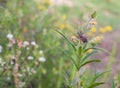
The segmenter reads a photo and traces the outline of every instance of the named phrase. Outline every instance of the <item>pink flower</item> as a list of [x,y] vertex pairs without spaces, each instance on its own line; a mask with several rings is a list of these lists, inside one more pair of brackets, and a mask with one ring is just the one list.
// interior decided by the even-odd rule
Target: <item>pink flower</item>
[[20,40],[18,40],[17,43],[19,48],[21,48],[23,46],[23,42]]

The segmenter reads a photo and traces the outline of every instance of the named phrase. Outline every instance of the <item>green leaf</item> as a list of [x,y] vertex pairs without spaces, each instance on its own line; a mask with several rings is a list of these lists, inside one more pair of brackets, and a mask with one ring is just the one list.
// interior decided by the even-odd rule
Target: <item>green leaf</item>
[[71,83],[69,79],[70,78],[70,74],[66,72],[64,72],[64,76],[65,80],[64,80],[66,85],[70,87],[71,85]]
[[96,16],[96,11],[95,11],[91,14],[91,18],[95,18]]
[[79,46],[78,53],[79,56],[83,55],[82,54],[82,49],[83,51],[82,46]]
[[94,51],[90,53],[85,55],[81,60],[81,63],[83,63],[88,57],[93,55],[94,54],[98,52],[96,51]]
[[110,88],[115,88],[115,84],[113,79],[112,81],[112,87]]
[[83,63],[79,66],[79,69],[83,66],[89,63],[96,62],[100,62],[100,60],[91,60],[87,61]]
[[105,53],[110,54],[108,51],[102,48],[96,47],[90,47],[92,48],[87,48],[85,51],[85,52],[89,50],[89,49],[93,49],[105,52]]
[[75,51],[76,49],[73,43],[63,34],[57,30],[55,31],[57,32],[66,39],[69,44],[74,48]]
[[109,71],[104,71],[106,72],[102,72],[96,73],[93,79],[92,83],[94,83],[97,79],[103,75],[108,72],[111,72]]
[[93,84],[89,87],[87,88],[94,88],[100,85],[104,84],[104,82],[98,82]]
[[71,58],[71,59],[77,70],[79,70],[79,68],[77,64],[73,58]]
[[83,51],[83,47],[81,46],[79,46],[78,51],[77,59],[78,65],[79,66],[81,59]]

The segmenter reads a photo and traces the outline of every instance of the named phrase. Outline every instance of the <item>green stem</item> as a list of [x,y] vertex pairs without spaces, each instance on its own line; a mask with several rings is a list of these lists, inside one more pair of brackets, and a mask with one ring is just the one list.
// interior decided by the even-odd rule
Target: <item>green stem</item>
[[78,80],[77,84],[77,88],[80,88],[80,70],[77,70],[77,76]]

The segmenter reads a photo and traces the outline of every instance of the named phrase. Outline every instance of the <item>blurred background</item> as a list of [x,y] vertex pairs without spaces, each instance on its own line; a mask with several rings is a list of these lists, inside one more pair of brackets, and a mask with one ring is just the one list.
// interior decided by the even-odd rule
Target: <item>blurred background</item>
[[[95,11],[97,12],[97,16],[95,19],[96,23],[97,23],[96,27],[96,31],[97,31],[103,35],[104,35],[104,38],[102,42],[99,46],[109,51],[110,55],[103,52],[98,53],[92,58],[98,58],[102,61],[98,64],[90,64],[89,68],[92,70],[96,69],[96,70],[102,72],[100,71],[110,70],[110,72],[106,74],[102,80],[106,80],[105,85],[101,86],[103,88],[112,88],[111,83],[114,78],[118,80],[118,85],[120,82],[120,53],[119,55],[120,49],[120,29],[119,31],[120,25],[120,5],[119,0],[0,0],[0,44],[2,47],[0,51],[0,58],[6,62],[7,63],[9,63],[13,54],[7,47],[9,43],[7,37],[5,37],[9,34],[13,34],[16,41],[26,41],[30,42],[34,41],[33,45],[38,45],[37,48],[28,50],[30,53],[26,56],[22,57],[26,59],[28,55],[34,55],[32,56],[36,58],[43,57],[45,58],[39,59],[41,61],[39,65],[35,71],[36,71],[36,73],[31,75],[20,76],[19,80],[20,79],[22,83],[21,85],[26,86],[20,88],[65,88],[64,85],[64,71],[68,71],[73,69],[72,65],[71,67],[71,62],[69,58],[64,52],[67,52],[69,56],[72,53],[70,49],[71,49],[63,37],[62,37],[57,33],[55,31],[56,28],[67,36],[69,37],[73,35],[82,27],[84,23],[88,21],[89,19],[90,14]],[[0,80],[0,87],[5,88],[15,88],[12,73],[12,71],[8,71],[4,73],[3,74],[4,71],[2,66],[2,62],[0,59],[1,66],[0,73],[1,71]],[[35,66],[30,64],[36,61],[33,60],[28,63],[26,63],[23,59],[23,62],[19,63],[19,66],[23,69],[27,69],[23,67],[29,66],[28,67],[32,66],[31,67],[31,69]],[[94,33],[88,34],[93,37],[94,37],[96,32],[92,32]],[[16,52],[22,51],[21,50],[21,49],[17,49]],[[8,67],[12,68],[12,66],[8,64]],[[40,56],[39,54],[35,53],[40,53]]]

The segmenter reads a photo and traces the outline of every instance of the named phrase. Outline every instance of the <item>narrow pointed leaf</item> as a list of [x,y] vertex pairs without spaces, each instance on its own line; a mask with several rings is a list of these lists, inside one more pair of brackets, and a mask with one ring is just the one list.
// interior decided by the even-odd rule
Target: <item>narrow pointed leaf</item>
[[75,51],[76,49],[73,43],[63,34],[57,30],[55,31],[57,32],[66,39],[69,44],[73,46],[72,47],[74,48]]
[[90,87],[87,88],[94,88],[100,85],[104,84],[104,82],[99,82],[97,83],[92,84]]
[[71,59],[77,70],[79,70],[79,68],[77,64],[73,58],[71,58]]
[[80,68],[85,65],[89,63],[96,62],[100,62],[100,60],[91,60],[87,61],[81,64],[79,67]]
[[95,76],[96,77],[94,77],[92,82],[94,82],[100,77],[106,73],[111,71],[104,71],[106,72],[96,73]]
[[110,54],[108,51],[102,48],[96,47],[90,47],[92,48],[87,48],[85,51],[85,52],[89,50],[89,49],[93,49],[106,52],[108,54]]
[[94,54],[98,52],[96,51],[93,52],[86,55],[81,59],[81,63],[83,63],[88,57],[93,55]]

